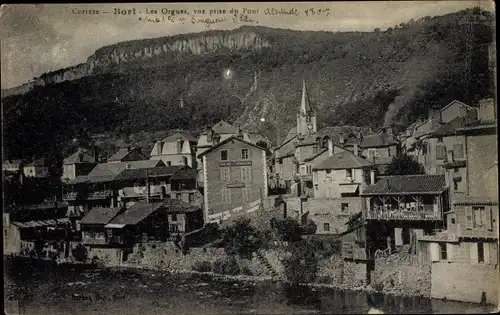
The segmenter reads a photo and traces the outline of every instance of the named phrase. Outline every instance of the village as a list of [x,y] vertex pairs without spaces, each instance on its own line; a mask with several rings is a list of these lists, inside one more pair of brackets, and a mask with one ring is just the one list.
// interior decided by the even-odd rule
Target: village
[[[308,96],[307,85],[304,80],[297,112],[297,123],[278,146],[273,147],[266,137],[245,131],[223,120],[196,136],[187,131],[179,130],[155,142],[151,152],[144,152],[138,147],[125,147],[108,157],[98,156],[98,148],[81,148],[64,159],[62,185],[41,201],[8,205],[4,211],[4,255],[56,260],[60,263],[99,262],[105,266],[123,266],[210,271],[210,263],[222,253],[214,240],[219,229],[233,224],[275,226],[280,220],[296,222],[303,232],[299,239],[314,237],[325,244],[340,243],[336,263],[322,265],[319,275],[331,275],[331,284],[351,289],[369,286],[379,290],[453,300],[494,304],[498,303],[498,172],[496,144],[496,110],[493,98],[482,100],[473,107],[456,100],[430,113],[427,120],[415,122],[398,135],[389,127],[367,133],[347,128],[329,127],[317,130],[315,109]],[[282,277],[284,253],[295,239],[276,238],[248,257],[244,274]],[[45,159],[31,161],[13,160],[3,162],[4,181],[16,181],[21,185],[31,182],[48,180],[49,174]],[[408,165],[421,165],[412,170],[406,169]],[[342,276],[335,276],[341,268]]]

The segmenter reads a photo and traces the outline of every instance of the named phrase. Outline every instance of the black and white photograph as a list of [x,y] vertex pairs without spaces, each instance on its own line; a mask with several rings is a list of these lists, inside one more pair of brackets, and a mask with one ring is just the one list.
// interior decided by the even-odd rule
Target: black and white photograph
[[439,1],[384,1],[12,4],[0,5],[4,313],[10,315],[265,314],[496,314],[500,298],[497,113],[496,17],[494,0]]

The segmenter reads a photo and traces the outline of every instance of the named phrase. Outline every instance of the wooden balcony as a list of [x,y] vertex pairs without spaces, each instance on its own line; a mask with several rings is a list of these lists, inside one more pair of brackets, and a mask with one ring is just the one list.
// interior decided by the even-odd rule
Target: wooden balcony
[[99,199],[106,199],[112,196],[112,191],[110,190],[105,190],[103,191],[97,191],[93,192],[88,195],[88,199],[96,200]]
[[433,206],[424,206],[417,210],[392,209],[386,210],[374,210],[372,209],[367,211],[367,220],[396,220],[425,221],[438,221],[442,220],[442,216],[441,211],[434,211]]
[[76,192],[70,192],[64,195],[63,196],[63,200],[66,201],[71,200],[75,200],[77,199],[79,194]]

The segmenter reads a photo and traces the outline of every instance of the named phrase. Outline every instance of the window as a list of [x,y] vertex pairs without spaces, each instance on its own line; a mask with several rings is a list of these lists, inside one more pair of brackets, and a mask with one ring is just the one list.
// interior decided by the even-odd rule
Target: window
[[323,230],[326,231],[330,231],[330,224],[328,223],[324,223],[323,226]]
[[459,182],[458,180],[454,180],[453,183],[453,189],[454,191],[458,191],[459,189]]
[[451,224],[455,224],[455,218],[451,218]]
[[195,198],[194,197],[194,193],[189,193],[189,201],[190,203],[194,202]]
[[176,199],[181,200],[182,198],[182,194],[181,193],[177,193],[176,195]]
[[473,227],[481,227],[487,222],[483,222],[482,218],[483,219],[485,211],[485,207],[472,207],[473,215]]
[[313,152],[314,154],[318,153],[319,149],[319,146],[318,145],[314,145],[313,148]]
[[347,212],[349,209],[349,204],[347,203],[341,203],[341,211],[343,212]]
[[222,203],[231,203],[231,197],[230,190],[228,189],[222,189],[221,192],[222,199]]
[[230,167],[224,167],[220,168],[220,173],[221,181],[225,182],[229,182],[230,180]]
[[353,169],[346,169],[346,179],[350,179],[349,180],[353,178]]
[[477,245],[478,251],[478,262],[480,263],[484,263],[484,244],[483,242],[479,242]]
[[441,256],[441,260],[447,260],[447,249],[446,244],[440,244],[440,250]]
[[438,143],[442,143],[443,141],[442,137],[438,137],[437,140]]
[[169,224],[169,228],[170,232],[177,233],[178,233],[180,229],[179,230],[179,225],[177,224]]
[[224,160],[228,160],[228,155],[227,150],[222,150],[220,151],[221,155],[221,160],[226,161]]
[[454,168],[454,173],[458,173],[459,172],[459,168]]
[[171,215],[171,220],[173,221],[177,221],[177,215],[178,214],[174,213],[172,214]]
[[167,161],[167,166],[171,166],[171,161]]
[[243,201],[248,202],[250,201],[250,189],[248,188],[242,188],[242,193]]
[[388,156],[391,156],[391,149],[389,146],[388,151]]
[[436,148],[437,151],[436,152],[437,159],[445,159],[446,157],[446,147],[442,145],[438,145]]
[[454,146],[453,144],[453,149],[455,159],[456,158],[462,158],[464,157],[463,146],[462,144],[455,144]]
[[466,210],[466,229],[472,229],[473,225],[473,221],[472,208],[470,207],[466,207],[465,212]]
[[249,157],[249,153],[248,149],[242,149],[241,151],[242,155],[242,159],[245,160],[247,160]]
[[312,172],[312,167],[313,166],[309,165],[307,167],[307,174],[311,174]]
[[244,182],[251,181],[252,176],[252,170],[250,166],[245,166],[241,167],[241,180]]
[[375,153],[376,153],[374,149],[369,149],[368,151],[368,155],[369,159],[373,160],[374,159],[376,155]]

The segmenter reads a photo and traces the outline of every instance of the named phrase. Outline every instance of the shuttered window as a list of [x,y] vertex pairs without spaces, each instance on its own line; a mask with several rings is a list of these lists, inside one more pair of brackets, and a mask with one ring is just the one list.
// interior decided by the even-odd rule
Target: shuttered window
[[498,263],[498,247],[497,243],[490,243],[490,250],[489,248],[490,256],[490,263],[493,265],[497,265]]
[[483,247],[484,263],[487,264],[491,264],[491,253],[490,249],[491,243],[483,243]]
[[478,248],[477,243],[471,243],[470,246],[470,252],[469,250],[470,256],[470,261],[473,263],[478,263]]
[[430,243],[429,249],[430,249],[431,258],[432,262],[435,262],[440,261],[440,247],[438,243]]
[[248,188],[242,188],[242,195],[243,201],[248,202],[250,201],[250,189]]
[[473,227],[472,209],[472,208],[468,206],[467,205],[465,209],[466,215],[466,229],[472,229]]
[[453,145],[453,150],[454,158],[462,158],[464,157],[463,146],[462,144],[457,144]]
[[487,230],[492,231],[492,216],[491,207],[486,207],[484,213],[484,223]]
[[221,192],[222,198],[222,202],[225,203],[231,203],[231,190],[229,189],[222,189]]
[[446,157],[446,147],[442,145],[438,145],[436,149],[437,160],[438,159],[445,159]]
[[228,167],[223,167],[221,168],[220,169],[220,173],[221,181],[225,182],[229,182],[230,180],[230,168]]

